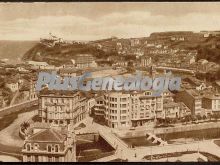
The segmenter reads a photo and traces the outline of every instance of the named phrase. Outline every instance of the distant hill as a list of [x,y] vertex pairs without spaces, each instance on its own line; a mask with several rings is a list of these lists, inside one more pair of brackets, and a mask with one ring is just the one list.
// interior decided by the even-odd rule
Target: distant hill
[[170,37],[175,35],[176,36],[186,36],[193,35],[195,34],[191,31],[172,31],[168,32],[159,32],[151,33],[150,37],[153,38]]
[[37,41],[12,41],[4,40],[0,40],[0,59],[7,59],[11,62],[14,63],[18,62],[18,60],[22,58],[23,55],[37,43]]
[[95,47],[88,44],[80,43],[76,43],[65,45],[56,45],[53,47],[47,47],[46,45],[39,43],[37,44],[26,52],[23,56],[22,60],[26,60],[43,61],[48,62],[46,63],[51,64],[57,66],[64,64],[66,64],[71,63],[71,59],[74,59],[77,54],[91,54],[95,57],[99,59],[107,57],[110,55],[112,55],[111,53],[107,53],[103,51],[98,49]]
[[[190,32],[167,32],[153,33],[151,34],[149,39],[155,41],[159,42],[157,41],[161,40],[164,42],[168,43],[168,45],[172,48],[176,48],[194,50],[198,50],[198,53],[197,60],[201,59],[205,59],[212,62],[216,62],[216,63],[220,64],[220,37],[214,37],[204,38],[202,34],[200,33],[193,33],[189,31]],[[170,36],[184,36],[186,40],[182,41],[171,41],[169,40]]]
[[[91,54],[98,59],[104,59],[106,60],[108,56],[118,56],[116,49],[117,43],[121,43],[122,47],[127,49],[131,49],[131,46],[131,39],[113,38],[107,38],[101,40],[91,41],[86,43],[82,43],[76,42],[65,44],[57,44],[51,47],[41,43],[37,42],[23,42],[15,44],[11,46],[12,50],[11,51],[6,49],[6,54],[3,53],[5,58],[7,58],[7,51],[13,59],[20,57],[24,60],[44,61],[50,64],[56,65],[60,65],[65,64],[71,62],[71,59],[74,59],[76,54],[87,53]],[[146,41],[150,43],[161,43],[170,47],[171,48],[176,48],[190,50],[198,50],[198,55],[197,60],[202,59],[206,59],[213,62],[220,64],[220,37],[214,37],[204,38],[203,33],[194,33],[190,31],[178,31],[174,32],[165,32],[153,33],[148,37],[137,38],[141,42],[136,46],[132,48],[133,50],[138,48],[144,50],[147,55],[148,46],[146,48]],[[179,36],[184,37],[184,41],[175,40],[171,40],[171,36]],[[101,44],[102,49],[99,49]],[[0,48],[1,50],[1,43]]]

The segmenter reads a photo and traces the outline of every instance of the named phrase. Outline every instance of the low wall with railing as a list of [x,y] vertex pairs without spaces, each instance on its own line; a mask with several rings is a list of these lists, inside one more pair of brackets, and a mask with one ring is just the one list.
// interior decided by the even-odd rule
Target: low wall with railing
[[34,99],[36,100],[29,100],[25,102],[21,103],[6,107],[0,109],[0,114],[9,113],[19,111],[23,109],[23,108],[27,108],[33,106],[33,105],[38,104],[38,99]]
[[152,133],[158,135],[156,134],[172,133],[188,131],[193,131],[198,130],[209,129],[220,128],[220,121],[215,121],[217,122],[211,122],[195,124],[185,125],[181,125],[173,127],[155,128],[150,129],[136,130],[132,130],[117,132],[117,136],[119,136],[121,138],[127,138],[138,137],[145,136],[147,132],[148,133]]

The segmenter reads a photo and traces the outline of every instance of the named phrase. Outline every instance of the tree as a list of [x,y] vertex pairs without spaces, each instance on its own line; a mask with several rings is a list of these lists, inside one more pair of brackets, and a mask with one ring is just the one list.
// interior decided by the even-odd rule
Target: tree
[[195,117],[199,120],[203,119],[201,118],[203,117],[199,114]]
[[176,118],[172,119],[171,123],[172,122],[174,125],[177,121],[177,120]]
[[215,112],[213,115],[212,113],[212,119],[213,117],[216,121],[218,118],[218,116]]
[[192,120],[192,119],[191,115],[187,115],[185,118],[186,122],[188,122]]
[[22,132],[26,132],[24,131],[27,130],[30,125],[28,122],[23,122],[20,127],[21,127]]
[[184,117],[180,119],[182,123],[183,122],[186,122],[186,118]]
[[170,124],[172,121],[172,119],[168,118],[166,118],[165,121],[166,124]]
[[192,116],[192,121],[196,121],[197,120],[197,116]]
[[218,119],[220,118],[220,113],[218,113],[216,114]]

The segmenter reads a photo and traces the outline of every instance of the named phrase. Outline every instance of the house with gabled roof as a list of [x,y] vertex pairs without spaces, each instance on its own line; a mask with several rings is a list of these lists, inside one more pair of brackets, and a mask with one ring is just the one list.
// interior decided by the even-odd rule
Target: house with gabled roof
[[23,162],[72,162],[76,161],[75,150],[75,135],[74,133],[70,131],[69,126],[67,130],[55,128],[43,128],[43,129],[36,132],[31,135],[27,136],[24,142],[23,149],[22,147]]

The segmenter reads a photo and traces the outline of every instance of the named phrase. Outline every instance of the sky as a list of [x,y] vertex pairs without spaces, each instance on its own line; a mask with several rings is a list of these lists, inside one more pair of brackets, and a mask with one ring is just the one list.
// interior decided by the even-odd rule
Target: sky
[[25,3],[17,2],[15,3],[0,3],[0,40],[38,40],[41,38],[48,37],[50,32],[57,36],[67,40],[93,40],[107,38],[114,36],[121,38],[142,37],[149,36],[152,32],[175,31],[193,31],[197,32],[203,30],[220,30],[220,2],[183,2],[179,3],[175,2],[159,2],[155,3],[145,2],[79,2],[36,3]]

